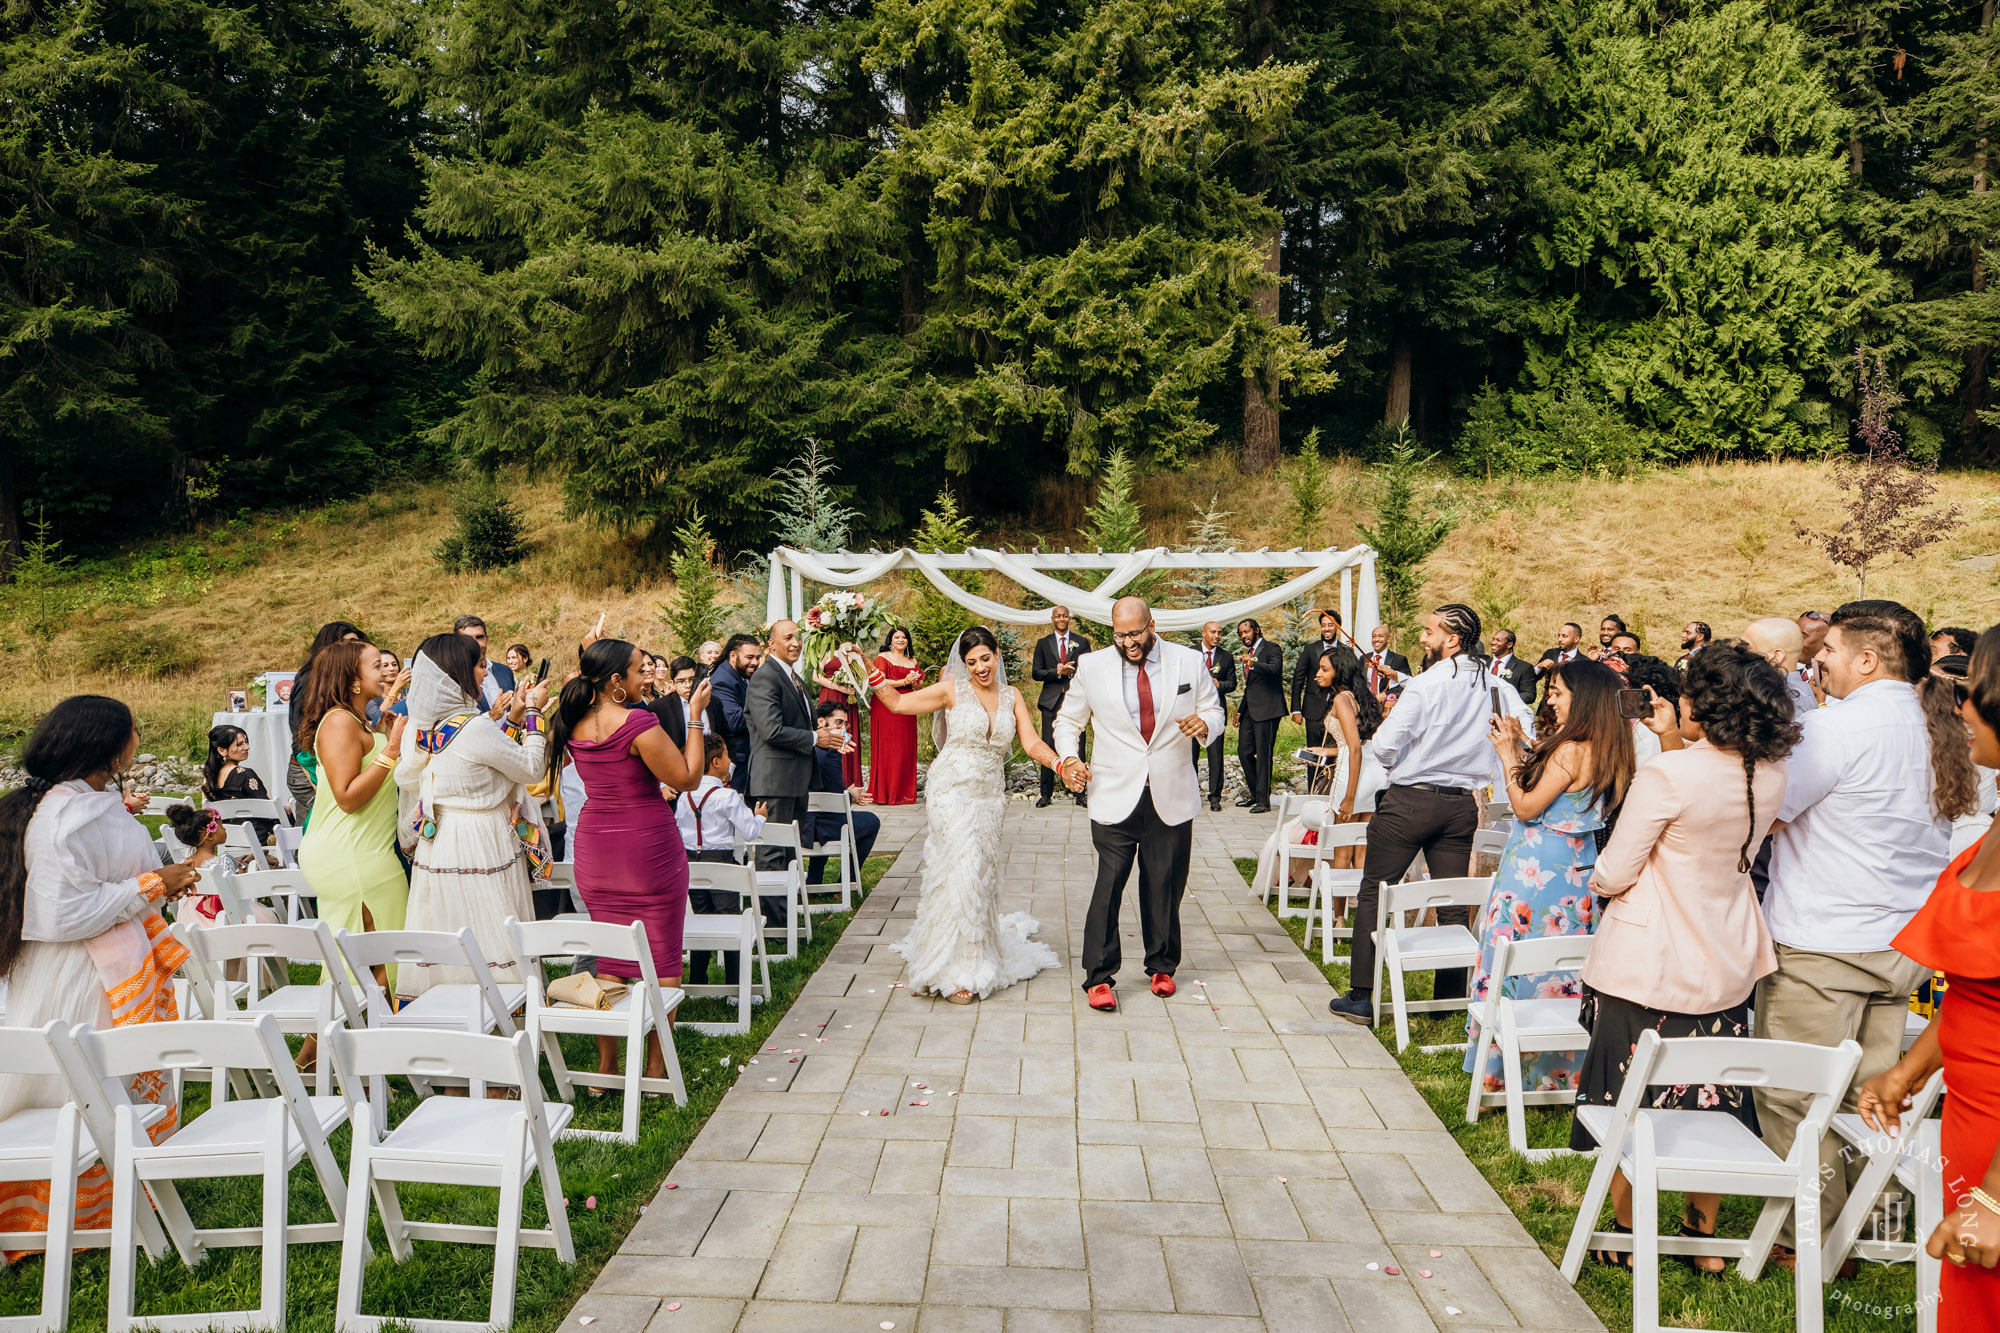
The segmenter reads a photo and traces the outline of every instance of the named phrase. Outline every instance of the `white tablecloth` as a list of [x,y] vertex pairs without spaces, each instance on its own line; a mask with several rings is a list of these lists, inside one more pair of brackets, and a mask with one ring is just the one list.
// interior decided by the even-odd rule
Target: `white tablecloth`
[[250,747],[248,763],[262,781],[273,799],[283,804],[289,800],[286,777],[291,754],[289,707],[281,707],[243,712],[219,712],[213,715],[213,726],[231,725],[242,728],[248,735]]

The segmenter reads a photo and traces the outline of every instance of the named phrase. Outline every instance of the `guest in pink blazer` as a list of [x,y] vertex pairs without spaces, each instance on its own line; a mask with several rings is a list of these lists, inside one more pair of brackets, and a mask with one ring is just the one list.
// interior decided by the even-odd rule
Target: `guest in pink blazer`
[[[1663,752],[1637,771],[1608,844],[1597,861],[1591,888],[1605,903],[1583,974],[1582,1024],[1593,1034],[1579,1076],[1577,1104],[1615,1105],[1639,1034],[1649,1028],[1664,1037],[1749,1035],[1747,1008],[1756,981],[1776,968],[1774,949],[1749,876],[1750,862],[1775,819],[1785,790],[1785,760],[1801,735],[1782,674],[1771,664],[1734,641],[1707,645],[1690,660],[1680,718],[1671,703],[1655,698],[1647,726],[1661,738]],[[1758,1128],[1753,1097],[1731,1085],[1649,1090],[1648,1107],[1717,1110]],[[1718,1195],[1689,1195],[1682,1235],[1712,1235]],[[1631,1225],[1631,1190],[1621,1173],[1611,1187],[1619,1231]],[[1598,1146],[1587,1130],[1575,1123],[1570,1143],[1581,1150]],[[1625,1254],[1602,1254],[1599,1260],[1630,1266]],[[1719,1272],[1722,1259],[1701,1259],[1699,1265]]]

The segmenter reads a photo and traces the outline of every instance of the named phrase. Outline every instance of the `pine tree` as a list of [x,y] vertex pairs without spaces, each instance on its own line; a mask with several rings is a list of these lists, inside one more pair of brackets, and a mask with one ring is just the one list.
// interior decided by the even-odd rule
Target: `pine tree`
[[366,283],[382,309],[431,356],[468,362],[476,371],[467,401],[440,429],[467,456],[484,465],[513,460],[561,481],[573,511],[620,528],[650,531],[701,503],[731,546],[761,539],[776,483],[771,469],[812,437],[850,436],[878,412],[879,362],[846,334],[837,296],[891,269],[876,208],[856,181],[831,178],[814,155],[809,114],[791,112],[802,50],[787,39],[800,19],[769,0],[543,0],[524,6],[481,0],[436,7],[356,0],[401,58],[384,76],[410,109],[434,122],[440,143],[426,159],[420,238],[408,256],[377,254]]
[[1659,5],[1639,0],[1593,0],[1559,38],[1567,47],[1552,102],[1560,118],[1552,151],[1571,205],[1529,252],[1542,274],[1541,309],[1529,350],[1529,378],[1542,385],[1573,384],[1647,433],[1653,450],[1676,458],[1725,450],[1764,454],[1812,448],[1811,421],[1799,411],[1809,387],[1844,375],[1844,352],[1860,312],[1886,289],[1883,273],[1842,235],[1847,117],[1811,64],[1800,35],[1748,0],[1691,4],[1664,19]]
[[[1085,509],[1085,521],[1078,534],[1085,546],[1112,556],[1149,548],[1153,544],[1146,531],[1141,508],[1134,493],[1136,474],[1133,464],[1122,448],[1113,448],[1106,457],[1095,500]],[[1167,584],[1164,573],[1149,570],[1130,581],[1117,595],[1143,597],[1156,605],[1163,597]],[[1110,627],[1082,620],[1081,631],[1095,643],[1110,643]]]
[[1457,520],[1451,507],[1426,510],[1417,502],[1417,487],[1435,456],[1418,451],[1405,425],[1389,447],[1385,464],[1380,468],[1381,484],[1376,503],[1376,522],[1372,525],[1356,524],[1359,535],[1376,551],[1382,622],[1389,628],[1392,648],[1407,645],[1417,621],[1424,584],[1423,564],[1448,536]]
[[[973,623],[969,613],[922,578],[916,580],[915,607],[909,622],[916,658],[934,673],[948,661],[956,637]],[[949,490],[941,490],[933,506],[924,511],[910,542],[912,549],[925,553],[960,554],[973,544],[976,534],[972,524],[961,513],[956,499]],[[984,575],[976,571],[962,571],[954,581],[975,596],[985,593]]]
[[[1234,544],[1227,527],[1231,513],[1220,508],[1219,494],[1212,494],[1210,499],[1190,525],[1190,549],[1197,554],[1222,553],[1233,549]],[[1199,567],[1185,573],[1175,586],[1176,602],[1183,607],[1213,606],[1224,600],[1225,588],[1220,573],[1212,567]],[[1200,630],[1191,630],[1185,636],[1191,646],[1199,646],[1201,638]]]
[[675,532],[677,550],[671,565],[676,587],[673,599],[659,605],[675,653],[691,657],[708,640],[721,638],[728,616],[718,600],[722,585],[715,566],[714,547],[699,509],[695,509]]
[[884,210],[905,221],[904,320],[920,417],[909,426],[944,446],[946,465],[959,473],[1005,457],[999,485],[1019,485],[1051,465],[1088,475],[1114,447],[1146,462],[1175,462],[1205,445],[1217,426],[1202,410],[1201,391],[1257,370],[1271,387],[1325,375],[1329,355],[1259,310],[1265,263],[1257,242],[1276,216],[1234,177],[1235,157],[1250,140],[1280,131],[1312,72],[1295,63],[1239,68],[1234,33],[1222,0],[1088,0],[1079,6],[973,5],[961,0],[884,0],[872,9],[876,29],[868,61],[876,76],[919,83],[921,94],[880,161]]

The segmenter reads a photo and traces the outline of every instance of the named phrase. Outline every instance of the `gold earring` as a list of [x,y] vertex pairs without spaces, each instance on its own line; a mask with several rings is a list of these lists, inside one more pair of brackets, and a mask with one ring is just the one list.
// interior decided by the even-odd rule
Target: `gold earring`
[[357,682],[352,685],[351,694],[358,696],[361,692],[361,686],[359,682]]

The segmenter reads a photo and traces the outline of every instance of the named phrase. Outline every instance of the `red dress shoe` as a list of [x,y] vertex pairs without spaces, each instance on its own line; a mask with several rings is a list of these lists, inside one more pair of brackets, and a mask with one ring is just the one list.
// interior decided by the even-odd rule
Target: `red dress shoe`
[[1173,996],[1176,992],[1176,986],[1172,977],[1167,974],[1154,974],[1151,980],[1151,989],[1153,994],[1163,998]]
[[1108,983],[1102,983],[1087,990],[1088,1004],[1094,1009],[1113,1012],[1117,1006],[1113,987]]

